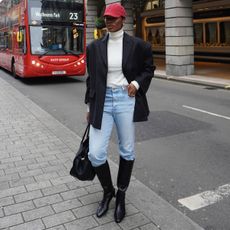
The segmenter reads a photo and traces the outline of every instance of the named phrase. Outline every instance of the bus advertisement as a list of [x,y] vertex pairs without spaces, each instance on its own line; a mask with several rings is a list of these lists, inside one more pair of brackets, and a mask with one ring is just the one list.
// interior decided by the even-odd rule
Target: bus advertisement
[[19,76],[24,78],[35,77],[64,76],[80,76],[85,74],[86,68],[85,57],[86,45],[85,0],[44,0],[40,1],[36,0],[2,0],[0,3],[0,67],[4,68],[12,72],[13,77]]

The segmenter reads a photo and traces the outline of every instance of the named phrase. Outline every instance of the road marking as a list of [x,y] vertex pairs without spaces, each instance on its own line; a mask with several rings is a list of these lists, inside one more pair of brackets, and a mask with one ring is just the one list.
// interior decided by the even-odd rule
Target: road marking
[[211,115],[222,118],[229,120],[230,120],[230,117],[218,114],[207,111],[192,107],[184,105],[183,106],[183,107],[189,109],[197,111]]
[[212,191],[213,190],[203,192],[186,198],[179,199],[178,202],[192,211],[195,210],[208,206],[217,202],[229,196],[230,196],[230,184],[225,184]]

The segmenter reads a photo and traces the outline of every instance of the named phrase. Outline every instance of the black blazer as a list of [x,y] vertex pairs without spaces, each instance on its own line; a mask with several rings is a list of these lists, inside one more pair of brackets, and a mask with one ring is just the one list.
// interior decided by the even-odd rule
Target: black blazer
[[[154,75],[153,57],[152,54],[151,45],[138,38],[129,35],[124,32],[123,43],[123,47],[122,70],[124,75],[129,83],[134,80],[136,80],[140,86],[140,87],[135,97],[136,99],[133,122],[146,121],[148,117],[149,113],[149,109],[146,97],[146,93],[149,87],[151,80]],[[106,88],[108,67],[107,60],[107,47],[108,39],[109,35],[107,34],[104,38],[94,41],[88,45],[87,50],[87,64],[88,76],[86,82],[87,87],[85,97],[85,104],[90,103],[90,112],[89,121],[95,128],[100,129],[101,127]]]

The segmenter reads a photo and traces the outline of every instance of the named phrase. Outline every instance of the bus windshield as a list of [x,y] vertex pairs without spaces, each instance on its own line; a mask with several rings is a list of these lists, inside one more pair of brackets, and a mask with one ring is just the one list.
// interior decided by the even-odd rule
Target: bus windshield
[[83,38],[84,32],[83,27],[69,26],[30,26],[31,48],[31,53],[37,55],[59,55],[68,54],[78,55],[84,52],[84,36]]

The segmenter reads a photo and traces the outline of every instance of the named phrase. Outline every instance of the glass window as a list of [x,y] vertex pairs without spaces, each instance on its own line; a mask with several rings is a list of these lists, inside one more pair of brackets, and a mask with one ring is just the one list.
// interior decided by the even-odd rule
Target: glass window
[[203,46],[203,24],[201,23],[196,23],[198,24],[194,24],[194,45],[197,46]]
[[0,32],[0,50],[5,49],[5,40],[4,33],[2,32]]
[[217,39],[217,23],[215,22],[209,22],[211,23],[206,23],[205,27],[206,31],[206,45],[209,46],[216,46],[218,42]]
[[9,48],[7,49],[12,50],[12,31],[9,31],[6,35],[5,39],[6,37],[6,48]]
[[12,5],[16,5],[20,3],[20,0],[13,0],[12,3]]
[[149,42],[154,46],[152,47],[157,46],[164,46],[165,44],[165,28],[163,27],[149,27],[149,29],[148,27],[146,31],[147,35],[146,33],[147,41]]
[[151,10],[152,8],[152,3],[150,2],[148,2],[145,7],[145,10]]
[[165,2],[165,0],[149,0],[146,4],[145,6],[145,10],[152,10],[158,8],[164,8]]
[[221,22],[220,25],[220,38],[221,46],[230,46],[230,23],[229,21],[227,22]]
[[22,53],[26,53],[26,44],[25,37],[26,39],[25,32],[25,28],[23,27],[19,27],[19,31],[17,35],[18,47],[20,52]]
[[83,29],[82,27],[78,27],[50,26],[32,26],[30,27],[31,43],[31,50],[32,54],[45,55],[45,54],[50,55],[61,55],[69,53],[70,54],[74,54],[79,55],[77,54],[83,53],[84,47],[84,42]]

